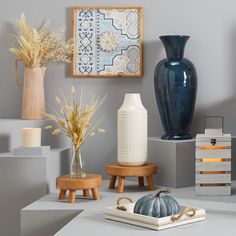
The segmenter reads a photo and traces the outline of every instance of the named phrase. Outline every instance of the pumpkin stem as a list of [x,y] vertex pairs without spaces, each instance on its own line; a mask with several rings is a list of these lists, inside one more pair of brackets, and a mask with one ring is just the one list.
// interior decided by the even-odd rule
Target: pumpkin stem
[[158,198],[159,198],[161,193],[163,193],[167,194],[171,192],[167,189],[168,190],[161,190],[154,196]]

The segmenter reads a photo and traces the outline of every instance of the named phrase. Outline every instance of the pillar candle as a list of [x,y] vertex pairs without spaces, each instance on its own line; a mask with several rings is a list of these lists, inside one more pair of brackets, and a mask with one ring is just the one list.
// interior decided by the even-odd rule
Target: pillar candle
[[41,146],[41,128],[22,128],[21,133],[21,146],[24,147],[37,147]]

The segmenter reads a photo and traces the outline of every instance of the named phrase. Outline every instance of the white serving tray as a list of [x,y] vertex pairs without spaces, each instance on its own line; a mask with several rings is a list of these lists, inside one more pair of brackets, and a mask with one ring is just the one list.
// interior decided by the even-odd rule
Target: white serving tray
[[[192,223],[205,220],[205,210],[193,207],[196,211],[196,212],[195,216],[191,217],[187,215],[182,216],[180,219],[173,222],[171,219],[172,216],[165,217],[159,218],[142,215],[134,213],[133,214],[133,210],[135,203],[132,203],[128,204],[123,204],[127,209],[127,211],[116,210],[117,206],[108,207],[106,208],[104,217],[107,219],[121,222],[134,225],[143,227],[155,230],[161,230]],[[184,206],[180,206],[182,211],[186,207]],[[178,213],[177,215],[174,216],[178,216]]]

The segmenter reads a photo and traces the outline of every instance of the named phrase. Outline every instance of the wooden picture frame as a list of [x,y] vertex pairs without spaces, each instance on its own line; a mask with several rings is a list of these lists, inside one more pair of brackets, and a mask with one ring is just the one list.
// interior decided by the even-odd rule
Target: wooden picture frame
[[141,78],[143,75],[143,32],[142,7],[86,7],[72,7],[72,28],[73,40],[72,65],[71,69],[72,77],[89,78],[87,77],[98,78],[112,78],[116,77],[129,78]]

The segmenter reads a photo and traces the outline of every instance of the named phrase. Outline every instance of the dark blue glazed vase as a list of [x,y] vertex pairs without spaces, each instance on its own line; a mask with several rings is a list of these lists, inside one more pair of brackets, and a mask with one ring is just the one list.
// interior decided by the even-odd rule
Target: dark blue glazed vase
[[160,38],[166,50],[167,58],[159,62],[156,67],[154,75],[154,80],[156,99],[162,123],[165,133],[162,137],[162,139],[171,140],[179,140],[190,139],[192,138],[189,132],[192,121],[195,105],[197,89],[197,75],[196,70],[192,62],[183,57],[185,45],[190,36],[172,35],[168,35],[166,36],[161,36]]

